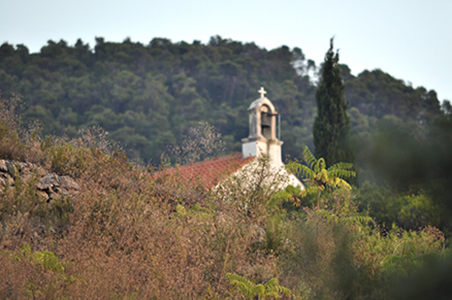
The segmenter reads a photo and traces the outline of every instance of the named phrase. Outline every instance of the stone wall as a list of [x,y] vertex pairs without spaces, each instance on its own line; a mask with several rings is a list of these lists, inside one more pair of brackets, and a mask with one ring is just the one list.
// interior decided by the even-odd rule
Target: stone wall
[[48,201],[64,196],[75,197],[80,190],[80,186],[70,176],[60,176],[54,173],[50,173],[41,167],[31,163],[18,162],[0,159],[0,194],[7,188],[14,188],[17,180],[34,184],[36,189],[36,194]]

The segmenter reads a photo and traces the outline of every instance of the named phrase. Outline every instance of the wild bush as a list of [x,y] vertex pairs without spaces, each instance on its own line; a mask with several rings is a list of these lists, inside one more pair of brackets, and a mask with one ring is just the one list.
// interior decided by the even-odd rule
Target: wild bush
[[417,230],[427,226],[444,227],[443,217],[444,213],[444,207],[434,202],[432,196],[422,190],[415,192],[400,192],[391,189],[385,186],[381,186],[365,182],[357,192],[357,196],[360,203],[359,208],[363,211],[368,211],[370,216],[383,226],[390,229],[393,224],[406,230]]
[[359,212],[351,191],[347,190],[337,190],[323,197],[321,209],[315,209],[305,208],[305,212],[292,220],[291,248],[284,255],[285,284],[295,292],[298,284],[304,292],[309,291],[309,299],[388,299],[387,287],[391,285],[391,279],[396,275],[405,276],[421,265],[423,260],[430,256],[440,255],[444,249],[444,236],[439,230],[433,227],[429,227],[417,232],[408,231],[395,227],[388,232],[383,232],[376,222],[371,218]]
[[2,267],[0,270],[0,275],[2,279],[0,283],[0,297],[7,299],[50,299],[70,297],[70,285],[76,285],[80,278],[78,275],[71,275],[71,271],[73,263],[65,261],[60,261],[56,255],[49,251],[40,251],[32,252],[30,245],[25,243],[18,251],[0,251],[0,260]]
[[296,206],[285,201],[300,192],[292,188],[280,192],[285,185],[284,176],[270,169],[266,159],[257,160],[241,173],[233,174],[215,189],[206,192],[201,186],[186,181],[176,172],[157,171],[127,162],[126,157],[105,141],[105,133],[97,128],[83,132],[79,138],[70,140],[50,136],[43,138],[4,121],[8,113],[3,113],[0,124],[7,124],[1,135],[2,141],[12,141],[9,148],[0,143],[0,158],[29,159],[51,172],[72,176],[82,188],[76,196],[47,200],[38,197],[35,187],[36,180],[33,176],[26,180],[16,178],[14,186],[2,189],[0,196],[0,298],[133,299],[233,299],[241,296],[230,283],[229,274],[235,274],[237,282],[249,282],[258,287],[262,296],[277,297],[271,293],[273,287],[285,287],[292,292],[280,293],[285,299],[390,299],[386,290],[397,276],[403,278],[421,268],[431,256],[441,257],[446,243],[443,234],[433,226],[415,231],[408,231],[395,227],[385,232],[367,213],[358,211],[358,200],[350,189],[332,189]]

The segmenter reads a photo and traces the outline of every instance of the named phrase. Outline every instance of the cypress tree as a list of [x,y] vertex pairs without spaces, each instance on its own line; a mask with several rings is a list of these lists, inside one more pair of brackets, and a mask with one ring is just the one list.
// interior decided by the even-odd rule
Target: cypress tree
[[349,138],[350,120],[346,110],[348,105],[345,103],[344,94],[345,88],[341,77],[339,65],[339,56],[338,52],[334,53],[333,48],[333,37],[330,41],[330,47],[325,56],[325,60],[322,67],[321,77],[316,92],[317,114],[314,124],[313,130],[315,150],[315,156],[318,158],[323,157],[328,165],[330,166],[340,162],[344,162],[353,163],[353,154],[349,146]]

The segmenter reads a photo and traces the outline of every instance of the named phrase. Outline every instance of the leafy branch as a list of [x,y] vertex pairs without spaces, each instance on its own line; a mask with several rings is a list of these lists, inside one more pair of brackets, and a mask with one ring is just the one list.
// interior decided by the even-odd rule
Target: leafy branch
[[354,164],[341,162],[334,165],[326,169],[326,163],[324,158],[316,159],[307,146],[304,147],[303,154],[304,164],[297,162],[292,162],[286,166],[288,170],[303,177],[308,186],[307,188],[301,191],[300,195],[304,197],[308,194],[315,192],[318,194],[317,205],[318,210],[320,207],[320,198],[321,194],[325,189],[342,188],[351,189],[351,185],[343,179],[346,178],[355,177],[357,173],[353,172]]
[[273,278],[268,281],[264,284],[255,284],[249,280],[236,274],[227,273],[226,276],[230,281],[230,284],[239,292],[245,297],[249,299],[253,299],[254,297],[258,297],[258,299],[276,299],[283,295],[292,295],[291,290],[283,286],[279,285],[279,282],[277,278]]

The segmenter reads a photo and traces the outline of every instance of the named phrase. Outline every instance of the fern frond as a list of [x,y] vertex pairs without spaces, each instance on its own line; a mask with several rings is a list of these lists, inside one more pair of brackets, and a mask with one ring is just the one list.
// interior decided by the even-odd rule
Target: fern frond
[[31,259],[35,262],[40,264],[41,266],[47,270],[58,271],[62,272],[63,270],[64,272],[64,267],[62,263],[58,261],[58,260],[57,256],[53,253],[48,251],[42,251],[40,252],[36,252],[31,255]]
[[251,281],[243,277],[236,274],[228,273],[227,272],[226,276],[230,281],[230,285],[233,285],[239,291],[244,294],[248,297],[252,297],[252,296],[254,285]]
[[328,173],[335,177],[346,178],[355,177],[356,175],[357,174],[353,171],[349,170],[342,170],[339,169],[335,170],[327,171],[330,172]]
[[300,197],[304,197],[308,195],[317,193],[318,189],[319,188],[313,185],[312,185],[308,187],[307,188],[300,191],[299,195]]
[[316,163],[318,161],[312,153],[307,146],[305,146],[303,152],[303,154],[304,160],[309,167],[312,168],[312,165]]
[[325,158],[320,158],[317,162],[316,166],[317,172],[324,170],[326,170],[326,163],[324,159]]
[[312,170],[307,167],[303,165],[300,165],[300,172],[301,174],[304,178],[313,179],[315,178],[315,174]]
[[279,285],[279,282],[277,278],[273,278],[271,279],[266,283],[263,285],[268,289],[274,289],[275,287],[275,286]]
[[291,290],[283,286],[279,285],[279,282],[277,278],[273,278],[268,281],[268,282],[264,284],[265,290],[265,297],[262,298],[266,298],[268,297],[275,298],[279,298],[281,294],[290,295],[292,294]]
[[289,163],[285,165],[285,168],[288,172],[292,173],[297,174],[299,173],[299,167],[300,163],[292,161],[290,162]]
[[258,284],[254,285],[250,280],[245,279],[245,278],[235,274],[227,273],[226,276],[230,281],[230,285],[231,284],[247,298],[253,298],[257,296],[261,299],[274,298],[279,298],[281,294],[292,295],[291,290],[285,287],[279,285],[279,282],[277,278],[270,279],[267,283],[263,284]]
[[333,188],[338,188],[351,189],[351,187],[349,183],[342,179],[338,177],[333,177],[333,180],[329,181],[326,185]]
[[263,284],[258,284],[252,288],[252,292],[250,296],[250,297],[259,296],[263,298],[265,297],[266,291],[266,290]]
[[354,166],[354,165],[350,163],[340,162],[333,165],[328,168],[328,171],[341,170],[352,170]]
[[281,294],[288,295],[292,295],[292,291],[290,289],[280,285],[278,285],[277,288],[278,293]]
[[331,181],[329,179],[329,175],[327,171],[328,170],[323,169],[317,174],[317,181],[323,182],[323,183],[327,184]]
[[315,175],[314,171],[312,170],[308,167],[299,163],[294,162],[290,162],[286,167],[287,170],[291,172],[302,176],[303,177],[311,179],[313,179]]
[[348,224],[356,224],[363,225],[368,223],[372,221],[372,218],[367,216],[352,216],[344,218],[344,222]]

